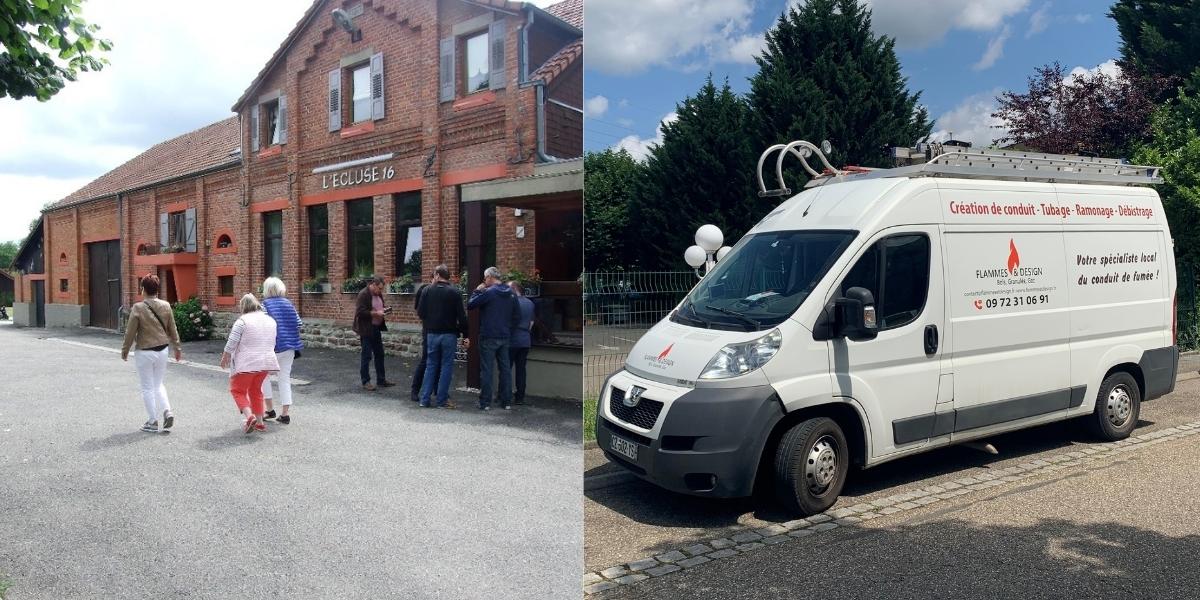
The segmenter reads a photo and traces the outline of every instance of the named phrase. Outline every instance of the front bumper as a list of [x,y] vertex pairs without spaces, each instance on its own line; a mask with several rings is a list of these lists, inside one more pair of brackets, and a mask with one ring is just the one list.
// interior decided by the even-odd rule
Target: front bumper
[[[738,497],[751,495],[763,448],[774,427],[785,414],[772,386],[760,385],[737,388],[702,388],[683,390],[663,407],[653,428],[641,429],[617,418],[610,409],[614,379],[621,376],[615,387],[637,384],[639,379],[627,373],[619,373],[607,381],[601,394],[596,426],[596,441],[609,459],[642,478],[672,491],[711,497]],[[612,440],[614,435],[637,446],[637,460],[632,459],[615,451]]]

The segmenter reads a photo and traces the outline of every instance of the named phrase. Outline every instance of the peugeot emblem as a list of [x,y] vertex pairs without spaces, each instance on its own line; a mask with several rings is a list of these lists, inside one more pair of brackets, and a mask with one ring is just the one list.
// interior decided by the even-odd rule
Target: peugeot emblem
[[637,386],[632,386],[628,394],[623,398],[622,403],[627,407],[634,408],[639,404],[642,394],[646,391],[645,388]]

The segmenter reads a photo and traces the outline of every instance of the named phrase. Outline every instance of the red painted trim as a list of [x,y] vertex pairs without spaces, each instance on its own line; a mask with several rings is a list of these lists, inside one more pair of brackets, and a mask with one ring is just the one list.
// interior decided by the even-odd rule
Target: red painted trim
[[236,275],[236,266],[219,266],[213,268],[214,275],[219,277],[224,276],[232,276]]
[[224,255],[225,254],[237,254],[237,248],[236,244],[227,247],[221,248],[214,247],[211,251],[212,254]]
[[441,186],[450,186],[501,178],[507,175],[507,165],[503,163],[498,164],[452,171],[447,171],[441,175]]
[[140,266],[190,265],[194,265],[198,264],[198,253],[170,253],[168,254],[144,255],[134,256],[133,264]]
[[80,242],[83,244],[87,244],[108,241],[112,241],[120,239],[119,235],[101,235],[89,238],[85,238]]
[[344,200],[362,198],[393,193],[397,193],[421,190],[425,186],[422,178],[413,178],[391,181],[352,188],[346,188],[324,193],[304,196],[300,200],[301,206],[309,206]]
[[189,203],[185,201],[183,202],[179,202],[166,205],[163,207],[162,211],[166,213],[175,213],[182,212],[186,211],[189,207]]
[[496,93],[492,91],[486,91],[473,94],[454,102],[451,108],[455,111],[459,111],[486,105],[495,102],[497,97]]
[[237,299],[231,296],[218,296],[214,298],[214,303],[218,306],[235,306],[237,302]]
[[289,208],[289,200],[286,198],[278,198],[268,201],[255,203],[250,205],[252,213],[258,213],[282,210]]
[[28,274],[23,276],[26,280],[31,281],[45,281],[47,278],[46,274]]
[[353,137],[369,133],[374,132],[375,128],[374,121],[366,121],[366,122],[343,128],[340,130],[339,134],[342,139]]
[[271,157],[282,154],[282,145],[274,145],[266,148],[259,152],[257,156],[260,159],[262,159]]

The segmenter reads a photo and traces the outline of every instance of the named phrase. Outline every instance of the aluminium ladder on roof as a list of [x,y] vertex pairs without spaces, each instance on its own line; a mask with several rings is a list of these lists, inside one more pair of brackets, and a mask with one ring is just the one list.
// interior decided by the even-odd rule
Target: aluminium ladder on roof
[[[885,169],[872,169],[855,172],[841,171],[831,168],[823,152],[810,143],[799,141],[790,144],[771,146],[760,158],[758,176],[761,196],[786,196],[792,194],[783,182],[782,169],[783,158],[790,153],[799,159],[812,178],[805,187],[812,187],[855,180],[882,178],[943,177],[995,180],[1009,180],[1113,185],[1149,185],[1161,183],[1160,167],[1129,164],[1119,159],[991,149],[974,149],[936,144],[928,145],[929,152],[905,148],[894,148],[894,155],[900,162],[936,153],[929,161]],[[767,156],[777,150],[781,150],[776,163],[776,172],[779,189],[766,190],[762,177],[762,166]],[[816,173],[804,156],[816,153],[825,167],[825,172]]]

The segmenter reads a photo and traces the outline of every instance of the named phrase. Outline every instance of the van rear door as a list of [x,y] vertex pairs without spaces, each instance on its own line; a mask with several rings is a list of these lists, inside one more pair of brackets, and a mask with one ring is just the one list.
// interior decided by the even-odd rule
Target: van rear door
[[942,334],[945,317],[944,281],[939,227],[933,224],[890,228],[878,233],[866,244],[844,274],[833,295],[843,295],[850,287],[863,287],[875,297],[879,335],[874,339],[859,342],[837,337],[828,343],[835,395],[855,399],[866,413],[871,424],[872,456],[880,456],[926,444],[932,435],[942,367]]

